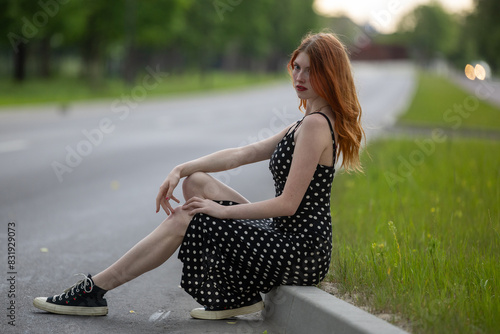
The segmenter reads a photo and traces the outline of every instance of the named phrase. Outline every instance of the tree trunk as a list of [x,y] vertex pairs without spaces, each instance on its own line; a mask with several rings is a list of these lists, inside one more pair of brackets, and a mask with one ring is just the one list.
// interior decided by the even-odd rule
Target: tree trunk
[[136,5],[135,1],[127,0],[126,3],[124,22],[125,22],[126,54],[123,66],[123,77],[126,83],[130,86],[134,85],[137,73],[137,50],[135,46],[136,22]]
[[24,81],[26,76],[26,59],[27,49],[26,45],[22,42],[19,42],[17,46],[17,52],[14,52],[13,55],[14,67],[14,71],[13,75],[15,81],[20,82]]
[[96,31],[94,23],[96,19],[93,15],[88,18],[86,35],[83,40],[82,47],[82,51],[84,67],[84,72],[83,74],[93,88],[98,88],[101,83],[102,74],[101,43],[98,31]]
[[51,65],[50,67],[51,54],[50,37],[44,37],[40,42],[40,51],[39,56],[40,56],[39,60],[40,62],[39,67],[40,65],[40,76],[43,78],[47,78],[51,76]]
[[137,59],[136,55],[137,55],[136,49],[132,46],[130,45],[127,49],[127,53],[125,57],[125,60],[123,64],[123,78],[125,81],[127,85],[131,86],[135,84],[135,81],[137,73]]

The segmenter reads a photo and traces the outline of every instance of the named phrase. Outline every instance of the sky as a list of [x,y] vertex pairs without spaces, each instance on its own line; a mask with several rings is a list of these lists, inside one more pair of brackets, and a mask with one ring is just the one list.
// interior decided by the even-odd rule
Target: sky
[[[359,24],[363,24],[367,22],[373,25],[377,30],[387,33],[393,32],[400,18],[417,6],[423,4],[430,3],[430,0],[315,0],[315,9],[320,13],[326,15],[330,14],[334,15],[343,14],[348,16]],[[473,0],[438,0],[443,6],[443,7],[451,12],[458,12],[471,9],[473,5]]]

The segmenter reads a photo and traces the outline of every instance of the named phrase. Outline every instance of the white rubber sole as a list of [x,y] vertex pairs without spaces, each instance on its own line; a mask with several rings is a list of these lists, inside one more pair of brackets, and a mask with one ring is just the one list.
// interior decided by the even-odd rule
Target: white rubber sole
[[99,316],[107,315],[108,311],[108,306],[100,307],[88,307],[70,306],[66,306],[58,305],[46,302],[47,297],[38,297],[34,299],[33,304],[36,308],[49,312],[58,314],[69,315]]
[[216,311],[208,311],[203,308],[199,308],[193,309],[190,313],[191,317],[198,319],[211,320],[216,320],[225,319],[241,315],[249,314],[253,313],[258,312],[264,309],[264,305],[263,301],[258,302],[258,303],[240,308],[224,310]]

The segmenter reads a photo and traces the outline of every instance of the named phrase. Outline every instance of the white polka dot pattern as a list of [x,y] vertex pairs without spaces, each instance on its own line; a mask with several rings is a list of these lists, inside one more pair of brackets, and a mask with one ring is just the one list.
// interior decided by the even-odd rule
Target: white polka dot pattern
[[[335,171],[333,167],[318,165],[312,180],[296,213],[292,216],[255,220],[218,219],[204,214],[198,214],[194,216],[188,228],[179,252],[179,259],[184,263],[181,282],[182,288],[209,310],[231,309],[250,305],[261,300],[260,292],[266,293],[277,285],[315,285],[323,279],[329,268],[332,244],[330,208],[330,199],[331,187]],[[294,133],[301,120],[278,144],[271,158],[269,167],[273,176],[277,197],[281,194],[284,188],[293,156],[294,148]],[[217,201],[224,205],[238,205],[228,201]],[[333,131],[330,124],[333,139]]]

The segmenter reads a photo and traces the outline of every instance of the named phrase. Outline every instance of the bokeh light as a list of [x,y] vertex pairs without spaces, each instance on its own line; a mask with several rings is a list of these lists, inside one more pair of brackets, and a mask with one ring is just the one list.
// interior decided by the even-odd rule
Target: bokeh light
[[480,64],[477,64],[474,69],[474,71],[476,78],[480,80],[484,80],[486,77],[486,71],[484,67]]
[[471,80],[475,80],[476,76],[475,72],[475,68],[472,65],[468,64],[467,64],[465,68],[465,74],[467,78]]
[[485,80],[490,74],[490,70],[488,64],[484,62],[479,62],[474,66],[470,64],[467,64],[464,71],[467,78],[471,80],[475,80],[476,79],[481,80]]

